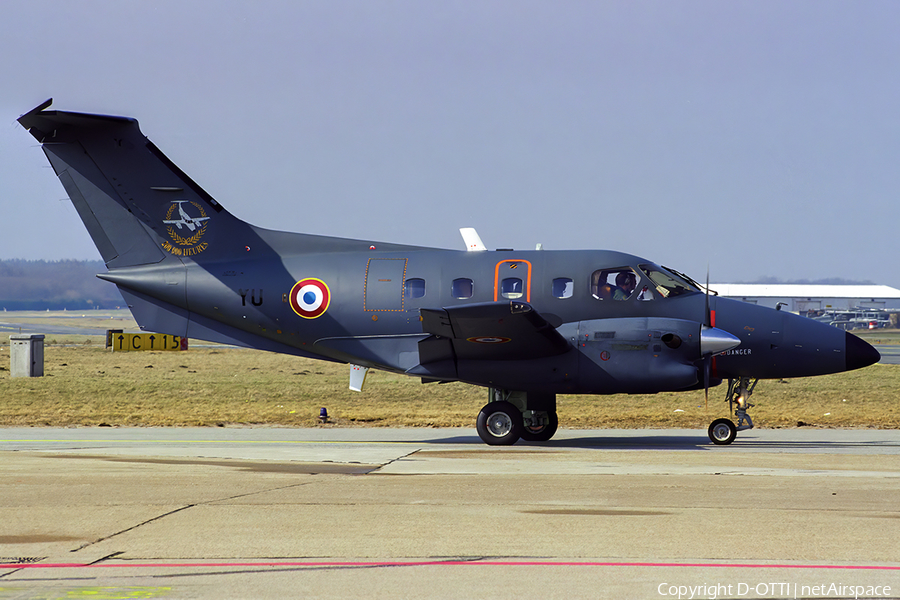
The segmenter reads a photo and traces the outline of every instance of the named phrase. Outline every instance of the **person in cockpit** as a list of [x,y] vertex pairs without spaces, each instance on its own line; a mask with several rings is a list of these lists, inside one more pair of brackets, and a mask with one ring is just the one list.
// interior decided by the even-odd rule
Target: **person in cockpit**
[[613,292],[613,300],[626,300],[630,298],[636,286],[636,277],[633,272],[623,271],[616,276],[616,287]]

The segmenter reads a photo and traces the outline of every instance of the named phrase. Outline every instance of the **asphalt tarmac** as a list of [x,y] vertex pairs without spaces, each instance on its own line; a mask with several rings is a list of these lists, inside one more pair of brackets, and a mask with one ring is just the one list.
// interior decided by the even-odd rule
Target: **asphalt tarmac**
[[900,598],[900,431],[799,429],[742,431],[733,446],[712,446],[700,430],[563,430],[549,443],[497,448],[483,445],[473,430],[459,429],[320,429],[238,428],[204,429],[0,429],[0,598],[724,598]]
[[875,346],[875,347],[881,355],[880,364],[900,364],[900,345],[894,345],[880,344]]

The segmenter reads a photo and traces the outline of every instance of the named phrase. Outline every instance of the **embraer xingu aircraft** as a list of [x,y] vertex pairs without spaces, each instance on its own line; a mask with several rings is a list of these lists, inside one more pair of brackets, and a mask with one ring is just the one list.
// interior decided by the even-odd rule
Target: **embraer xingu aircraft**
[[462,230],[468,251],[461,251],[274,231],[255,227],[234,217],[149,141],[133,118],[51,111],[49,100],[18,119],[40,143],[109,269],[99,277],[118,286],[141,329],[350,364],[350,388],[361,391],[368,368],[421,377],[423,382],[460,381],[489,388],[489,401],[477,417],[477,432],[486,443],[496,445],[549,440],[557,430],[556,394],[650,393],[702,389],[729,380],[727,399],[737,421],[718,419],[709,426],[709,438],[716,444],[731,444],[738,430],[752,427],[747,402],[758,379],[802,377],[847,371],[873,364],[881,357],[871,345],[842,330],[793,314],[717,297],[687,276],[640,257],[612,251],[487,251],[474,230]]

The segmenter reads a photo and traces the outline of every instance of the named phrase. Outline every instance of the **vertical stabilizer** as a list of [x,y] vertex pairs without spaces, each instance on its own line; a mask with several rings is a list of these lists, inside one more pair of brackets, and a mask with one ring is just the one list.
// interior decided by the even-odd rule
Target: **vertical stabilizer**
[[168,257],[200,261],[228,250],[235,253],[234,244],[223,243],[250,226],[235,218],[171,161],[141,133],[137,120],[130,118],[46,110],[51,105],[48,101],[19,118],[19,122],[38,140],[108,267],[115,268],[158,263]]

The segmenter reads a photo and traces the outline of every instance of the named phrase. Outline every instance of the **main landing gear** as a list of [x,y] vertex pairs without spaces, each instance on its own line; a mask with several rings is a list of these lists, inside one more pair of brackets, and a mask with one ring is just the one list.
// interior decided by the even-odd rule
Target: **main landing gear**
[[481,409],[476,422],[476,428],[481,439],[488,445],[512,445],[521,438],[527,441],[547,441],[556,433],[558,426],[558,418],[556,410],[556,398],[554,394],[538,394],[489,388],[489,403]]
[[758,381],[747,377],[736,379],[730,379],[726,396],[729,403],[729,410],[738,419],[737,426],[731,419],[723,418],[714,420],[708,428],[708,436],[713,443],[719,445],[726,445],[732,443],[736,437],[737,432],[753,428],[753,422],[746,410],[754,406],[748,402]]

